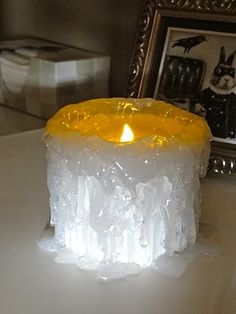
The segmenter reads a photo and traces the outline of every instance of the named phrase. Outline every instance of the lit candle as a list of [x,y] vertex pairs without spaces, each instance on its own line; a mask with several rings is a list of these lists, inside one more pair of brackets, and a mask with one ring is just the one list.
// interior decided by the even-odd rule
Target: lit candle
[[134,140],[134,135],[131,129],[128,124],[125,124],[123,130],[120,140],[120,142],[130,142]]
[[74,262],[84,269],[94,269],[98,271],[106,266],[112,271],[118,265],[122,265],[125,274],[133,271],[131,266],[144,268],[149,266],[157,260],[160,255],[181,251],[196,241],[199,213],[199,177],[205,175],[209,153],[209,142],[211,135],[206,123],[202,118],[163,102],[150,99],[129,99],[115,98],[92,100],[64,107],[48,121],[45,134],[45,141],[47,145],[48,167],[48,187],[50,192],[51,224],[55,229],[54,242],[59,250],[67,248],[71,255],[61,255],[62,262]]

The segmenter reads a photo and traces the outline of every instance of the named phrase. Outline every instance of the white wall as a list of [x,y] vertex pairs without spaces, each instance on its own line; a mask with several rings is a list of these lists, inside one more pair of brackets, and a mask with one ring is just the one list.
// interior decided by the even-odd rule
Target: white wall
[[120,96],[124,95],[128,67],[133,41],[141,0],[1,0],[1,37],[6,38],[25,35],[30,35],[60,42],[103,53],[109,53],[112,57],[111,82],[110,86],[111,96]]

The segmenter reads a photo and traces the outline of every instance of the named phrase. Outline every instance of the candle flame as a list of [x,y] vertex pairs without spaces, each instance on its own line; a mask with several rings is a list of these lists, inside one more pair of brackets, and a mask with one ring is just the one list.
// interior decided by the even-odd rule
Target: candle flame
[[133,132],[129,126],[128,124],[125,124],[123,128],[123,130],[122,134],[120,138],[120,142],[130,142],[134,140],[134,136]]

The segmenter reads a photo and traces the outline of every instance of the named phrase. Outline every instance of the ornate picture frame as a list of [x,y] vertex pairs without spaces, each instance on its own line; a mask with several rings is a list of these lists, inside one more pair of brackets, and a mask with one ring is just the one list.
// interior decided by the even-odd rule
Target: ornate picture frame
[[[236,14],[236,1],[230,0],[144,0],[142,4],[136,35],[135,43],[130,65],[127,86],[127,93],[129,97],[150,97],[163,99],[158,95],[158,85],[162,79],[164,64],[166,64],[166,58],[168,51],[166,47],[170,47],[177,46],[180,58],[191,59],[191,53],[187,54],[192,47],[181,47],[178,40],[179,38],[188,39],[200,40],[195,46],[206,40],[210,36],[217,39],[215,42],[219,43],[219,47],[224,46],[230,36],[231,44],[229,42],[230,49],[235,35],[235,46],[232,48],[236,49],[236,34],[235,30]],[[212,149],[209,166],[209,172],[227,175],[234,177],[236,176],[236,136],[235,142],[227,139],[219,138],[215,136],[212,145]],[[176,38],[172,37],[172,44],[168,43],[169,34],[174,29]],[[204,47],[202,43],[202,49],[209,50],[214,49],[210,45],[212,41]],[[235,52],[229,52],[226,46],[226,55],[231,54]],[[218,45],[216,48],[216,54],[220,54]],[[186,36],[185,30],[189,32],[189,36]],[[191,50],[196,52],[196,48]],[[235,72],[235,62],[233,65]],[[220,42],[222,37],[222,46]],[[200,37],[205,39],[197,39]]]

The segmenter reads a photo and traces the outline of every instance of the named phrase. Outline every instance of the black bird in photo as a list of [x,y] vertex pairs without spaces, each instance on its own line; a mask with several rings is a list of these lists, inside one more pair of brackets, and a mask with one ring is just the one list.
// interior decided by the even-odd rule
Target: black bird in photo
[[172,48],[175,47],[180,47],[184,48],[184,53],[187,52],[188,54],[190,50],[194,47],[198,45],[204,41],[207,41],[205,37],[206,36],[200,35],[198,36],[190,37],[177,40],[175,40],[172,46]]

